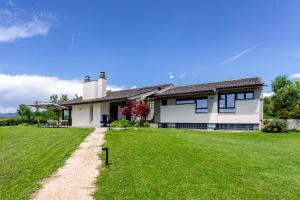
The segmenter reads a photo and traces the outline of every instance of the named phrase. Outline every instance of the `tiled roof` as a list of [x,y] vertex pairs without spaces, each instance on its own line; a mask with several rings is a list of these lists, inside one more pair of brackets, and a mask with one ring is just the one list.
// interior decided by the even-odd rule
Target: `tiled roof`
[[118,100],[124,100],[128,98],[140,95],[153,91],[167,87],[172,86],[172,84],[160,84],[162,85],[157,85],[153,86],[145,87],[130,89],[116,91],[112,91],[107,93],[107,96],[100,98],[99,98],[84,100],[81,98],[67,101],[61,105],[72,105],[88,103],[97,102],[102,102]]
[[189,94],[205,92],[212,92],[216,90],[228,89],[233,88],[241,87],[254,86],[259,86],[264,84],[260,78],[258,77],[254,77],[250,78],[246,78],[234,80],[230,80],[215,82],[200,84],[184,86],[174,87],[161,93],[153,95],[156,96],[168,96],[184,94]]
[[[264,84],[259,77],[254,77],[250,78],[246,78],[233,80],[230,80],[215,82],[199,84],[185,86],[173,87],[162,92],[158,92],[152,96],[156,97],[160,97],[169,96],[182,95],[195,94],[209,92],[213,92],[217,90],[236,88],[243,87],[261,86]],[[172,84],[163,84],[159,85],[123,90],[108,92],[106,97],[85,100],[82,100],[82,98],[70,100],[61,105],[72,105],[88,103],[104,102],[113,101],[119,101],[125,100],[131,97],[137,96],[143,94],[160,89],[172,86]]]

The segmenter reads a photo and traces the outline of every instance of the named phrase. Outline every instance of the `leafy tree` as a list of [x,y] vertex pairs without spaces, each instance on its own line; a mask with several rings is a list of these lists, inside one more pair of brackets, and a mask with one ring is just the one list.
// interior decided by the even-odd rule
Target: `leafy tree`
[[287,119],[289,118],[300,119],[300,83],[296,81],[297,82],[293,82],[286,77],[286,76],[281,75],[277,77],[276,77],[274,81],[272,83],[272,88],[275,94],[271,97],[265,97],[264,106],[264,117],[267,118],[276,118]]
[[265,97],[264,100],[264,109],[263,107],[264,113],[264,117],[265,119],[272,118],[274,117],[273,110],[274,110],[273,106],[274,107],[272,99],[272,97]]
[[272,88],[274,92],[276,92],[281,89],[287,86],[292,84],[292,82],[288,79],[286,75],[279,75],[279,77],[278,75],[272,83]]
[[62,94],[59,100],[59,103],[62,103],[68,101],[68,95],[66,94]]
[[50,98],[50,102],[53,103],[58,103],[58,96],[56,93],[55,95],[51,95]]
[[25,104],[21,104],[18,109],[17,112],[20,117],[24,119],[28,122],[30,122],[30,120],[32,116],[32,110],[27,106]]
[[122,114],[126,116],[127,118],[131,118],[132,115],[133,119],[133,122],[135,122],[138,117],[142,119],[142,120],[146,120],[145,119],[149,111],[149,109],[147,103],[143,101],[139,101],[137,102],[130,102],[125,106],[122,109]]

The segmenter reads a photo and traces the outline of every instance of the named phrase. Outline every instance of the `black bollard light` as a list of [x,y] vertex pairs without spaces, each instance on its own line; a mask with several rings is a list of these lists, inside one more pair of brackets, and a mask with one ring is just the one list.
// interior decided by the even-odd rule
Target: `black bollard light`
[[102,150],[105,151],[106,151],[106,166],[108,166],[109,165],[108,160],[108,148],[107,147],[103,147]]

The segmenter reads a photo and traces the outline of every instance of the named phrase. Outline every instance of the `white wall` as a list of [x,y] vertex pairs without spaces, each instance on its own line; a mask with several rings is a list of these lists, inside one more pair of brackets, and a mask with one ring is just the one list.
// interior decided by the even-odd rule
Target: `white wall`
[[101,79],[98,79],[97,84],[97,90],[96,97],[99,98],[106,96],[107,88],[107,80],[103,78],[99,78]]
[[[96,103],[92,104],[72,105],[72,126],[77,127],[100,127],[101,125],[102,118],[103,114],[109,115],[109,103]],[[93,105],[93,116],[91,120],[90,116],[90,106]]]
[[89,104],[85,104],[83,105],[76,105],[72,106],[72,126],[78,127],[85,126],[90,126],[89,117]]
[[96,98],[97,91],[98,87],[98,82],[96,81],[91,81],[87,82],[84,82],[83,85],[83,98],[84,100],[88,99],[92,99]]
[[176,99],[168,99],[168,105],[161,107],[160,115],[161,123],[251,123],[260,124],[262,117],[262,109],[263,105],[262,100],[262,89],[258,89],[254,91],[254,99],[250,100],[236,100],[236,106],[235,113],[218,113],[218,94],[210,95],[208,98],[208,113],[195,113],[195,104],[176,105],[175,102]]
[[88,99],[92,99],[99,98],[106,96],[107,88],[107,80],[103,78],[100,78],[100,79],[87,82],[84,82],[83,85],[83,98],[84,100]]

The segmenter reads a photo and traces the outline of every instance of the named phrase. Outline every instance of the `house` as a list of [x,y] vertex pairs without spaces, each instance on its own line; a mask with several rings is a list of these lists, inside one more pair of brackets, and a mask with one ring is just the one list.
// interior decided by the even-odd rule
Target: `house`
[[261,79],[257,77],[239,79],[176,87],[172,84],[164,84],[138,88],[115,91],[107,91],[107,80],[104,72],[100,72],[98,80],[93,80],[88,76],[85,77],[83,84],[83,97],[65,102],[63,105],[71,109],[72,117],[72,126],[89,126],[93,127],[102,126],[109,120],[112,121],[126,118],[121,111],[123,106],[130,101],[139,101],[147,99],[150,111],[146,119],[151,122],[152,126],[164,128],[185,128],[208,129],[231,129],[256,130],[261,128],[263,113],[263,83]]

